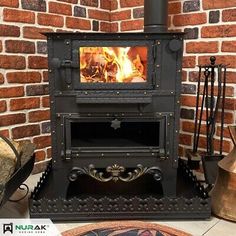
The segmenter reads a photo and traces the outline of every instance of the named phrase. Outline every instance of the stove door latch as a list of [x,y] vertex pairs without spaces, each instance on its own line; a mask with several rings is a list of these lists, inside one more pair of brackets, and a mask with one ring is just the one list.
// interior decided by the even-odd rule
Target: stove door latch
[[58,70],[61,69],[65,69],[65,80],[67,84],[71,84],[72,83],[71,76],[71,69],[75,69],[80,67],[79,66],[76,62],[72,62],[74,61],[68,59],[62,60],[61,60],[58,58],[53,58],[52,61],[52,67]]

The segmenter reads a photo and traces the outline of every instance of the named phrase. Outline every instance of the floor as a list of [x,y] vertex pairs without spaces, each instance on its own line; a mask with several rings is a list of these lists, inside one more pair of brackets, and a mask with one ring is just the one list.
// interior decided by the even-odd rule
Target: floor
[[[153,223],[161,224],[173,227],[182,230],[191,234],[195,236],[214,236],[218,235],[223,236],[236,236],[236,223],[235,223],[212,217],[211,219],[202,221],[157,221]],[[29,218],[28,211],[28,202],[27,197],[18,203],[8,202],[0,209],[0,218]],[[79,226],[85,225],[85,223],[75,223],[71,224],[67,223],[65,224],[56,224],[56,226],[60,232]],[[26,184],[32,189],[36,184],[41,175],[40,173],[36,175],[32,175],[26,180]],[[20,196],[22,196],[22,192],[18,190],[12,197],[12,199],[16,199]]]

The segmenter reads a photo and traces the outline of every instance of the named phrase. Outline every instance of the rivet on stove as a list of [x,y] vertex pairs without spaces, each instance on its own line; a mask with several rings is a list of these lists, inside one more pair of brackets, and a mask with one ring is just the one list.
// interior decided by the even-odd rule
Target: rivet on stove
[[168,123],[168,126],[170,126],[170,123]]
[[174,131],[177,133],[178,133],[178,130]]
[[63,126],[63,123],[60,125]]
[[161,66],[158,64],[155,66],[158,68]]
[[83,93],[86,95],[88,95],[88,92]]
[[120,115],[124,116],[126,114],[123,113]]
[[152,153],[152,157],[153,156],[156,154]]
[[62,145],[64,145],[63,141],[61,144]]
[[128,156],[130,156],[130,153],[125,154]]
[[148,92],[144,92],[144,95],[148,94],[146,93]]
[[181,70],[176,71],[179,73],[181,73]]
[[107,112],[106,116],[110,116],[109,112],[108,114]]
[[162,43],[159,41],[157,41],[157,45],[160,45]]
[[72,114],[69,114],[69,116],[72,116]]
[[121,93],[117,92],[117,96],[118,95]]
[[52,73],[52,70],[50,68],[49,73]]
[[161,85],[156,85],[157,88],[161,87],[159,86]]
[[102,153],[101,156],[104,157],[104,153]]
[[181,103],[179,102],[181,101],[177,101],[177,104]]
[[142,116],[144,114],[141,113],[138,115]]
[[160,116],[162,116],[162,113],[159,113]]
[[88,112],[88,116],[91,116],[90,112],[89,114]]
[[53,102],[55,101],[51,101],[51,104],[55,103]]
[[174,92],[172,91],[169,93],[174,94]]
[[68,41],[67,40],[66,45],[69,45],[71,43]]

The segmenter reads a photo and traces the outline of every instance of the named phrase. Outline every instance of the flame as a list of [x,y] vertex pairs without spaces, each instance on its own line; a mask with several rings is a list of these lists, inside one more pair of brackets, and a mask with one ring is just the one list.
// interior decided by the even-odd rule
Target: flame
[[80,64],[81,78],[81,82],[86,82],[115,83],[126,83],[135,81],[136,82],[145,82],[145,70],[139,54],[129,56],[129,54],[135,54],[132,51],[132,47],[80,47]]

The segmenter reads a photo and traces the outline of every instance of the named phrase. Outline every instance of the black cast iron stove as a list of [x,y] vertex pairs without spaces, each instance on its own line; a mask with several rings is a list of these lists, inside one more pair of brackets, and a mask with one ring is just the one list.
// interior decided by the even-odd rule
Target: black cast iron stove
[[[196,218],[208,217],[210,213],[203,208],[208,204],[207,200],[197,198],[197,204],[191,199],[189,206],[193,208],[195,212],[190,212],[183,197],[177,187],[178,147],[181,71],[183,33],[167,32],[167,1],[145,0],[145,33],[47,33],[48,44],[50,93],[51,102],[52,162],[32,195],[31,202],[31,217],[49,217],[55,220],[74,220],[124,218],[174,218],[193,217],[197,214]],[[174,201],[176,207],[171,207],[169,200]]]

